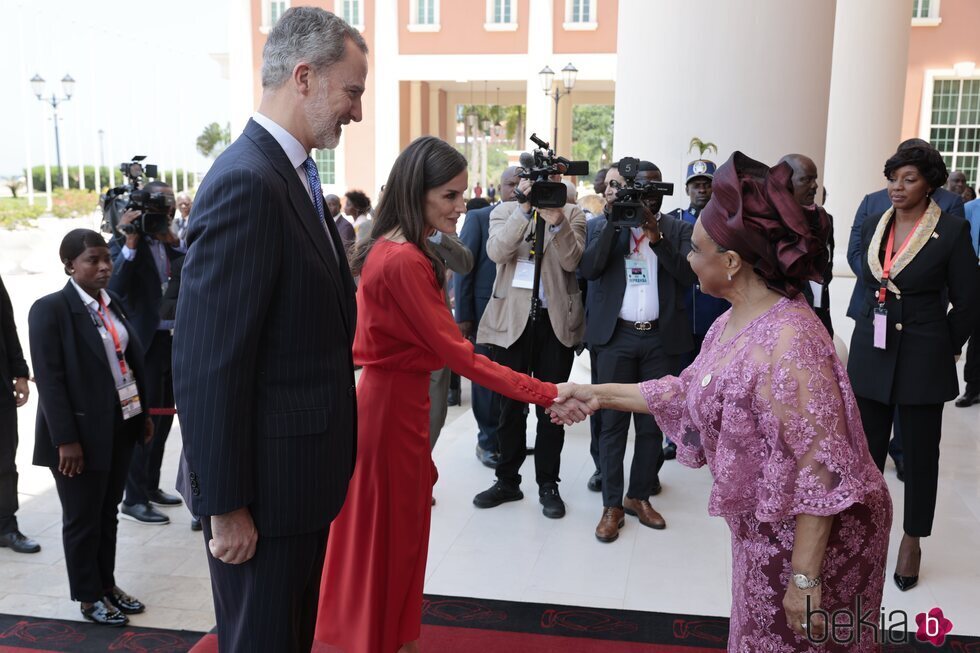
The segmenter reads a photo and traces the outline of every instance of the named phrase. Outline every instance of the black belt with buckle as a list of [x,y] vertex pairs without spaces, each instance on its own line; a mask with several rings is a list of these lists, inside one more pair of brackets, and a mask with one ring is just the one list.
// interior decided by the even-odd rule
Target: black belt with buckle
[[638,331],[649,331],[659,329],[659,320],[636,322],[622,319],[618,319],[618,325]]

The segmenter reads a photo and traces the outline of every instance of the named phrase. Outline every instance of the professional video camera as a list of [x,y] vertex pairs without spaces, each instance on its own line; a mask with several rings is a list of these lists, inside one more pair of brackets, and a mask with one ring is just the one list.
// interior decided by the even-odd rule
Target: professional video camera
[[674,184],[670,183],[651,181],[637,183],[635,179],[639,171],[640,159],[625,157],[618,162],[618,172],[624,179],[624,186],[616,192],[616,196],[612,203],[609,222],[613,227],[640,227],[644,221],[643,200],[655,196],[673,195]]
[[531,153],[522,153],[520,157],[520,165],[523,170],[518,176],[534,182],[529,195],[525,197],[521,192],[516,193],[518,201],[529,201],[532,207],[541,208],[563,208],[567,200],[567,188],[563,183],[549,181],[548,178],[553,175],[573,175],[580,176],[589,174],[589,165],[587,161],[572,161],[556,155],[548,143],[538,138],[535,133],[529,138],[538,148]]
[[[170,215],[174,207],[174,198],[166,193],[141,190],[141,179],[144,175],[153,178],[157,176],[157,166],[151,164],[144,167],[141,162],[147,157],[143,155],[136,155],[131,161],[121,163],[119,168],[123,175],[129,179],[129,183],[108,190],[102,197],[103,214],[102,231],[112,234],[119,232],[126,234],[158,234],[166,232],[169,228]],[[141,215],[129,224],[119,224],[122,214],[131,209],[140,211]]]

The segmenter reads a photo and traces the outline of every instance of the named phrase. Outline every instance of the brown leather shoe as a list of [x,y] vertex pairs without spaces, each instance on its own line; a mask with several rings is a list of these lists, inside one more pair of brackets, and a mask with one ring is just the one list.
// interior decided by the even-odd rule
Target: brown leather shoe
[[603,511],[602,516],[595,530],[595,535],[598,540],[604,542],[613,542],[618,538],[619,530],[625,525],[624,512],[623,508],[617,507],[605,507]]
[[665,529],[666,525],[664,518],[652,506],[648,500],[644,499],[634,499],[626,496],[623,503],[625,513],[631,515],[637,516],[641,524],[650,528],[660,530]]

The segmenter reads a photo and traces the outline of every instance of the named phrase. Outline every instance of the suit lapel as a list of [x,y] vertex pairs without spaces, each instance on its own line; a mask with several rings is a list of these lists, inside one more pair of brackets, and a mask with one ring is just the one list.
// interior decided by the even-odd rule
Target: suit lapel
[[73,317],[74,327],[76,332],[97,357],[99,361],[106,359],[106,352],[93,317],[91,313],[83,303],[70,280],[62,291]]
[[[283,178],[287,185],[289,201],[293,209],[294,216],[300,223],[320,257],[337,291],[345,318],[349,317],[350,309],[346,300],[346,291],[341,278],[339,262],[345,258],[335,250],[331,251],[327,236],[323,230],[314,206],[284,151],[275,139],[251,118],[245,127],[244,134],[257,145],[270,161],[278,174]],[[327,226],[335,244],[341,241],[335,225],[331,225],[332,220],[327,220]],[[314,192],[321,192],[320,189],[310,189]],[[349,318],[344,322],[349,323]]]

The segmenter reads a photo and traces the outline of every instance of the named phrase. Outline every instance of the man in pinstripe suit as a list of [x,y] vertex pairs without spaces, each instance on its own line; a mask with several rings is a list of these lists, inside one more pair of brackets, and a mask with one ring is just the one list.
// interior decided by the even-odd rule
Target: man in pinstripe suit
[[309,651],[312,644],[323,561],[329,525],[343,503],[356,454],[356,417],[351,350],[355,321],[354,287],[336,226],[325,214],[319,176],[309,150],[337,147],[342,125],[361,120],[361,100],[367,72],[366,46],[359,33],[333,14],[317,8],[299,7],[288,10],[270,33],[263,54],[261,104],[241,135],[214,163],[197,195],[177,311],[174,345],[174,383],[184,446],[178,488],[194,514],[203,517],[221,651]]

